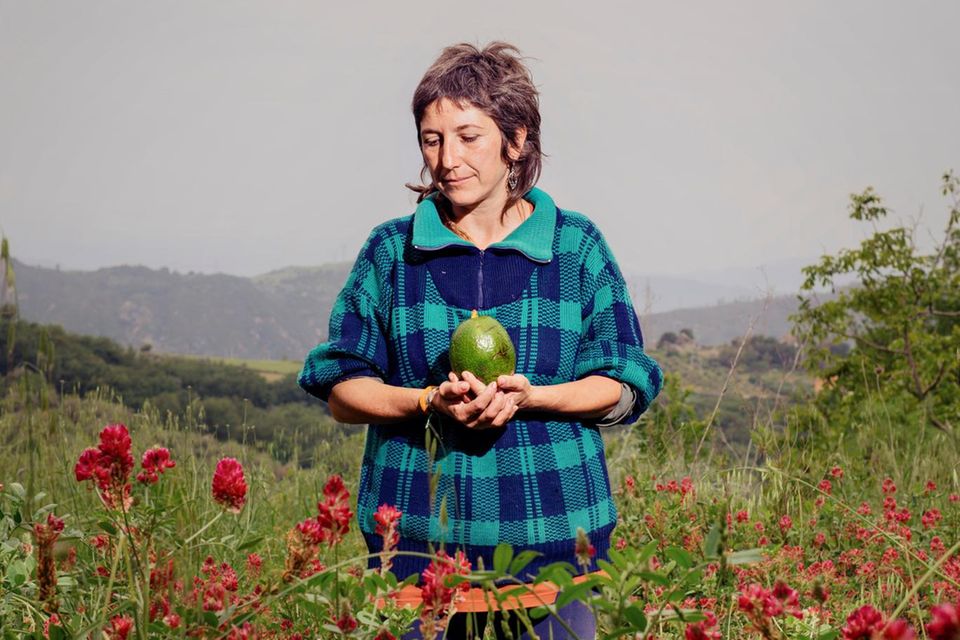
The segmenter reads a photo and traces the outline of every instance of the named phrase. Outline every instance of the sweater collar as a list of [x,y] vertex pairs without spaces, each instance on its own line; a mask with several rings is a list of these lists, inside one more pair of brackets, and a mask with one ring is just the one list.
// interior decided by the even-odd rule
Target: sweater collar
[[[541,189],[533,188],[523,197],[535,206],[531,215],[503,240],[489,246],[488,249],[505,249],[518,251],[534,262],[549,263],[553,258],[552,246],[557,217],[557,209],[551,197]],[[453,246],[476,247],[472,243],[458,236],[443,224],[435,202],[436,194],[433,194],[419,204],[414,214],[413,225],[413,244],[416,249],[426,251],[434,251]]]

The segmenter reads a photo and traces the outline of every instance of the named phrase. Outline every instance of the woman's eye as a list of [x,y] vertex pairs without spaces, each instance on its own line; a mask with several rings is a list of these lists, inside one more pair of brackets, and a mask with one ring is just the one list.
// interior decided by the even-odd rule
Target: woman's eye
[[467,143],[471,143],[477,140],[479,136],[475,135],[471,136],[464,136],[463,135],[462,140]]
[[426,147],[434,147],[438,145],[439,143],[439,139],[426,139],[421,143]]

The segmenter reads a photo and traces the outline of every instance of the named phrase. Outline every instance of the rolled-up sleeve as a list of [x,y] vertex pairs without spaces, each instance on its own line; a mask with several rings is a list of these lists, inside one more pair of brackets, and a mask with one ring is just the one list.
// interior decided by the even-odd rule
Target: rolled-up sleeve
[[388,358],[385,315],[380,311],[384,295],[376,266],[377,238],[372,234],[365,244],[331,312],[328,340],[318,345],[308,354],[298,378],[299,385],[310,394],[328,402],[332,388],[338,383],[355,377],[376,377],[382,379],[387,378]]
[[630,385],[636,392],[636,400],[631,411],[625,415],[621,422],[628,424],[636,421],[660,392],[662,385],[662,373],[658,364],[644,352],[642,335],[638,319],[627,290],[626,284],[617,264],[605,241],[598,233],[584,255],[582,296],[583,320],[581,339],[574,372],[578,379],[591,375],[602,375]]

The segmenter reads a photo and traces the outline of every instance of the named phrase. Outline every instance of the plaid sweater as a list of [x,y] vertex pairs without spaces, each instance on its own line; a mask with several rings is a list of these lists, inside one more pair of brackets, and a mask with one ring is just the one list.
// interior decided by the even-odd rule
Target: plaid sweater
[[[451,333],[475,309],[495,317],[507,330],[517,350],[517,369],[535,385],[558,384],[591,375],[604,375],[633,386],[638,399],[626,422],[635,421],[661,389],[661,370],[644,352],[640,327],[618,267],[600,232],[584,215],[558,209],[547,194],[535,188],[526,197],[536,206],[531,216],[507,238],[482,251],[451,232],[442,223],[432,198],[421,203],[414,214],[381,224],[370,234],[332,311],[328,341],[315,347],[307,357],[298,381],[306,391],[326,401],[334,384],[357,376],[375,376],[392,385],[420,388],[446,380],[449,364],[447,351]],[[400,550],[424,552],[442,540],[449,552],[462,547],[475,567],[478,555],[491,568],[493,549],[501,541],[542,554],[526,571],[560,560],[573,562],[577,527],[585,529],[600,558],[605,557],[618,514],[611,496],[601,435],[593,423],[520,412],[504,429],[471,431],[451,420],[438,420],[439,443],[432,470],[439,478],[435,499],[430,500],[430,461],[425,446],[425,419],[368,427],[358,498],[358,523],[372,553],[382,548],[372,515],[383,502],[402,510]],[[424,570],[427,560],[401,554],[394,562],[394,572],[401,578]],[[439,518],[442,503],[448,517]]]

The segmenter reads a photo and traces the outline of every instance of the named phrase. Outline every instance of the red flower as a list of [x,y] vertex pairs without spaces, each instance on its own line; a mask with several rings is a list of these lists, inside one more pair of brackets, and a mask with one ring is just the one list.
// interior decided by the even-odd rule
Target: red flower
[[421,618],[428,617],[434,618],[445,615],[450,607],[455,604],[455,597],[469,590],[469,583],[465,581],[455,585],[451,584],[451,577],[457,575],[469,575],[471,566],[462,551],[457,551],[452,559],[445,551],[441,550],[431,562],[421,575],[423,586],[421,592],[423,607]]
[[127,616],[118,616],[112,617],[109,628],[104,628],[104,635],[109,640],[126,640],[126,639],[133,627],[133,619]]
[[49,639],[50,635],[50,631],[51,627],[62,627],[61,620],[57,613],[53,613],[44,621],[43,634],[44,638]]
[[247,485],[245,481],[243,468],[240,462],[233,458],[228,457],[220,460],[217,465],[212,482],[212,494],[215,500],[232,513],[239,513],[244,505],[247,489]]
[[376,533],[382,537],[383,543],[381,555],[381,571],[389,571],[392,565],[392,559],[399,541],[399,534],[398,527],[402,515],[401,511],[390,505],[382,504],[373,516],[376,523]]
[[737,523],[742,523],[748,521],[749,517],[748,511],[744,510],[741,510],[736,513],[736,519]]
[[818,489],[822,492],[828,495],[832,495],[832,483],[827,479],[823,479],[818,485]]
[[939,509],[934,508],[927,511],[922,515],[921,520],[924,529],[929,529],[934,527],[942,519],[942,515]]
[[937,487],[936,483],[932,481],[927,481],[925,485],[925,493],[931,493],[935,491],[936,491]]
[[789,530],[792,529],[793,525],[792,519],[787,515],[783,515],[779,521],[779,527],[782,533],[782,534],[786,535]]
[[375,636],[374,640],[397,640],[396,636],[395,636],[387,630],[385,629],[379,631],[379,633]]
[[168,449],[161,447],[157,447],[146,450],[142,455],[141,464],[143,471],[137,475],[137,480],[142,483],[147,484],[155,484],[159,479],[159,475],[163,473],[166,469],[175,467],[176,465],[174,461],[170,459],[170,454]]
[[902,619],[888,622],[881,613],[868,604],[856,610],[847,617],[847,624],[841,629],[843,640],[910,640],[915,637],[912,628]]
[[106,426],[100,433],[100,442],[98,448],[88,448],[82,452],[75,466],[75,476],[77,481],[94,480],[103,503],[110,508],[121,508],[125,510],[131,505],[129,476],[134,466],[134,460],[130,452],[132,443],[126,427],[120,424]]
[[349,494],[340,475],[334,474],[329,477],[323,491],[326,500],[318,503],[318,512],[317,521],[325,533],[325,537],[330,546],[338,544],[349,531],[349,524],[353,514],[349,507]]
[[887,477],[883,480],[881,488],[883,493],[892,495],[897,492],[897,488],[894,482],[891,478]]
[[704,611],[706,619],[696,623],[688,624],[685,629],[685,640],[719,640],[722,634],[717,630],[713,628],[717,626],[717,618],[711,611]]
[[960,639],[960,608],[959,604],[944,603],[934,607],[931,611],[932,619],[930,623],[926,625],[926,630],[930,640],[956,640]]
[[831,476],[837,479],[841,479],[844,474],[844,470],[838,466],[834,466],[830,471]]
[[247,573],[251,576],[258,576],[262,567],[262,558],[256,553],[252,553],[248,555],[247,562]]

